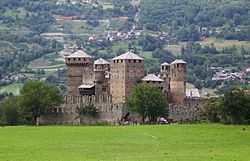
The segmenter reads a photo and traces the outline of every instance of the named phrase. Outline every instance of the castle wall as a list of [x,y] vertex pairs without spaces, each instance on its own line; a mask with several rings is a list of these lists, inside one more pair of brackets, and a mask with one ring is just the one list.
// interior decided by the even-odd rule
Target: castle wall
[[183,105],[178,105],[170,104],[169,109],[169,118],[173,119],[174,121],[181,122],[192,122],[197,120],[198,119],[198,115],[201,110],[208,99],[204,98],[185,98],[184,103]]
[[[88,124],[88,125],[101,123],[114,124],[118,124],[120,121],[122,117],[122,105],[120,104],[104,103],[106,104],[95,104],[95,106],[98,110],[98,112],[97,116],[94,117],[90,116],[85,116],[83,120],[83,124]],[[75,110],[77,106],[77,104],[73,104],[66,112],[64,108],[60,109],[58,113],[53,113],[44,117],[42,117],[40,124],[50,125],[59,124],[71,124],[80,125],[80,120],[77,116],[77,114]]]

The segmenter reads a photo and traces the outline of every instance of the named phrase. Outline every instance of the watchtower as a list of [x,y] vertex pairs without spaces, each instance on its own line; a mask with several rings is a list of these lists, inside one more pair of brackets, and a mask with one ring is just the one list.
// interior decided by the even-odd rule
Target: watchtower
[[86,80],[91,80],[92,77],[93,79],[93,62],[94,64],[92,57],[87,54],[81,50],[77,50],[77,51],[70,55],[65,58],[65,60],[67,67],[67,101],[73,101],[74,103],[74,98],[75,96],[79,96],[80,92],[79,93],[79,88],[83,83]]
[[111,69],[110,88],[112,97],[112,101],[115,103],[121,103],[125,101],[125,98],[131,95],[133,91],[134,86],[145,76],[144,69],[144,59],[135,54],[134,55],[131,51],[126,53],[112,59],[111,64]]
[[163,91],[164,93],[167,97],[168,99],[170,96],[170,81],[171,65],[169,63],[165,62],[166,63],[161,64],[161,72],[160,76],[162,80],[163,79],[164,80],[164,84]]
[[185,62],[182,60],[175,60],[175,61],[171,63],[170,72],[170,84],[171,98],[171,102],[174,104],[179,105],[183,105],[186,94],[186,62]]
[[98,95],[104,96],[109,94],[109,89],[110,87],[109,82],[109,78],[110,72],[109,74],[110,68],[110,63],[105,60],[101,58],[98,58],[94,63],[94,73],[95,77],[94,81],[95,85],[95,94]]

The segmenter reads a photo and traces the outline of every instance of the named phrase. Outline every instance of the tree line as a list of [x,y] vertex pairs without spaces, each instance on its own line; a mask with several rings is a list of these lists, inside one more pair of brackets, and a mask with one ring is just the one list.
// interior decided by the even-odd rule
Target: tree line
[[211,100],[206,103],[200,113],[200,118],[204,120],[207,120],[215,123],[234,124],[250,124],[250,95],[249,90],[235,89],[225,93],[224,96],[217,100]]
[[63,96],[58,88],[49,84],[45,83],[41,81],[29,81],[24,84],[24,85],[20,91],[20,95],[18,96],[13,96],[5,97],[5,100],[2,102],[0,102],[0,124],[1,126],[10,125],[32,125],[36,124],[37,118],[44,115],[51,113],[53,109],[59,106],[63,103]]

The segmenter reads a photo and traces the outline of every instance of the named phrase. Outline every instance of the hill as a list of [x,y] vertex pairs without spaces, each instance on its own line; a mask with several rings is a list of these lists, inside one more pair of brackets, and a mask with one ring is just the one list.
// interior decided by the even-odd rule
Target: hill
[[198,31],[202,32],[202,34],[207,36],[211,35],[216,36],[222,38],[231,39],[246,40],[250,40],[250,32],[249,28],[250,22],[249,18],[250,4],[249,0],[217,0],[219,1],[211,0],[167,0],[145,0],[141,1],[140,10],[140,16],[139,21],[142,26],[150,30],[157,31],[167,31],[171,33],[175,37],[182,41],[197,40],[199,39]]

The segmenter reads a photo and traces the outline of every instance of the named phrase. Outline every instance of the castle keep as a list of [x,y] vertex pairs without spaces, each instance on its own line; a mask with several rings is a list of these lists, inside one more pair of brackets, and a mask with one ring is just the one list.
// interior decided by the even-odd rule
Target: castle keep
[[125,102],[125,98],[131,95],[135,86],[139,83],[143,83],[144,82],[158,86],[163,92],[170,103],[170,117],[174,120],[178,121],[183,120],[195,120],[197,112],[202,106],[205,100],[199,98],[199,95],[193,91],[187,95],[186,84],[186,73],[187,63],[182,60],[176,60],[170,64],[166,62],[160,66],[161,70],[160,74],[145,74],[145,60],[139,56],[130,52],[125,53],[110,60],[109,62],[101,58],[96,60],[81,50],[78,50],[64,59],[67,66],[67,94],[65,104],[54,110],[54,113],[44,118],[44,122],[47,124],[79,124],[79,121],[76,117],[76,107],[92,104],[98,109],[99,116],[95,118],[89,117],[85,118],[87,123],[91,123],[106,122],[114,124],[125,115],[125,110],[122,104]]

